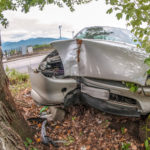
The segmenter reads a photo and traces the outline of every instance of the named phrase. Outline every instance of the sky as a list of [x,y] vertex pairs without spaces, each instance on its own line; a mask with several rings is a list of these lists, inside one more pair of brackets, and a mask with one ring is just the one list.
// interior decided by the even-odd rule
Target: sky
[[63,37],[72,38],[72,33],[76,34],[78,32],[85,27],[94,26],[110,26],[115,27],[126,28],[126,23],[125,19],[122,19],[118,21],[115,15],[115,13],[111,14],[106,14],[106,11],[111,7],[106,5],[104,0],[100,0],[98,1],[94,1],[87,4],[75,6],[75,10],[76,11],[72,12],[67,7],[59,8],[58,6],[54,5],[47,5],[44,9],[43,11],[40,11],[38,7],[32,8],[29,13],[25,14],[20,11],[19,10],[14,12],[12,11],[8,11],[4,12],[4,15],[8,18],[9,22],[9,26],[5,30],[4,28],[0,26],[0,27],[2,34],[2,40],[3,42],[10,41],[14,41],[25,40],[29,38],[44,37],[48,37],[59,38],[59,30],[58,26],[62,24],[62,35]]

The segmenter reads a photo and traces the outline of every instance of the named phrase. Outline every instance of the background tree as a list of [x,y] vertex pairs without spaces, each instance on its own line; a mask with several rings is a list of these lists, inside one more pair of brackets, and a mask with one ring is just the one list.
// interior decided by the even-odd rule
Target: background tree
[[17,11],[18,8],[21,8],[22,12],[26,12],[25,13],[29,12],[30,8],[33,7],[38,6],[41,11],[43,9],[45,5],[52,4],[54,4],[60,7],[64,7],[62,6],[65,5],[69,7],[72,12],[74,10],[74,6],[75,4],[78,5],[88,3],[93,0],[0,0],[0,20],[1,24],[5,27],[7,27],[8,23],[7,17],[6,19],[3,13],[8,10]]

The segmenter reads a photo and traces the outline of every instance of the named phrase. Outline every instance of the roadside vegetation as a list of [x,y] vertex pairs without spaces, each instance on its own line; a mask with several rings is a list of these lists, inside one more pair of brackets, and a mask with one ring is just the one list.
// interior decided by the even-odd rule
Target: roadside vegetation
[[44,52],[42,51],[48,51],[52,49],[52,46],[49,44],[44,44],[42,45],[37,45],[33,46],[33,51],[36,52],[42,52],[40,51]]
[[19,92],[27,88],[30,88],[31,86],[29,79],[29,75],[24,73],[21,73],[14,69],[9,69],[7,66],[5,71],[7,76],[9,80],[9,86],[13,96],[17,95]]
[[33,46],[34,51],[35,50],[40,49],[48,49],[53,47],[49,44],[44,44],[42,45],[37,45]]
[[[52,46],[49,44],[43,44],[41,45],[34,45],[33,48],[33,55],[35,53],[36,54],[42,52],[44,52],[52,50]],[[7,49],[4,53],[8,59],[12,57],[18,57],[22,56],[22,51],[19,49],[14,49],[7,51]],[[31,54],[27,52],[26,56],[28,55],[32,55]]]
[[21,73],[14,69],[9,69],[7,66],[6,68],[6,75],[8,76],[10,84],[16,84],[20,83],[25,82],[29,79],[29,75],[24,73]]

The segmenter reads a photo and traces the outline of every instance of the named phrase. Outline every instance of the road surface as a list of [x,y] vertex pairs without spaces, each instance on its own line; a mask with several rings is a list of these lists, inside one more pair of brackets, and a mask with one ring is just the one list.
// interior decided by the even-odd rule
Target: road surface
[[47,54],[45,54],[43,55],[30,57],[28,58],[21,58],[21,59],[8,62],[7,62],[3,64],[5,69],[6,69],[7,65],[8,67],[8,68],[12,69],[16,69],[18,71],[22,73],[28,73],[28,66],[30,66],[34,69],[38,67],[39,64],[42,60]]

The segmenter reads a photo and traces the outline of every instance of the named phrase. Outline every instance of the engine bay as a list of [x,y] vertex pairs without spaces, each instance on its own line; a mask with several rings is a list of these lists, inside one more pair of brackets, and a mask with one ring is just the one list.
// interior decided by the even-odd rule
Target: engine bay
[[49,77],[64,78],[64,68],[60,57],[57,51],[58,50],[55,50],[53,51],[43,60],[39,66],[38,71],[41,72],[44,76]]

